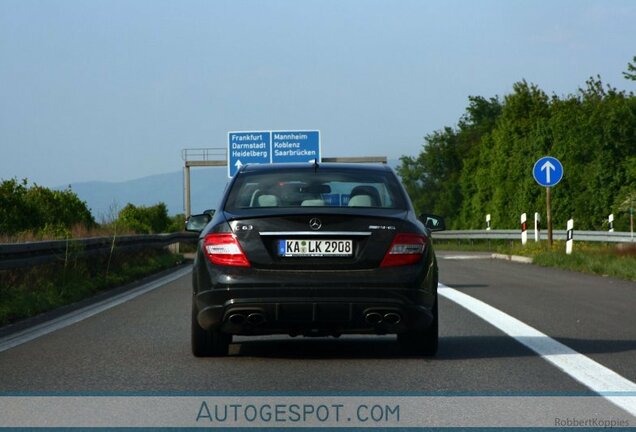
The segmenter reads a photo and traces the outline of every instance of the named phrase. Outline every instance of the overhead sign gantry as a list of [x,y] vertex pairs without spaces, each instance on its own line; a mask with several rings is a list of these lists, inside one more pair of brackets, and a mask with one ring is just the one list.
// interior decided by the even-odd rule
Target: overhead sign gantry
[[190,167],[227,167],[229,177],[234,176],[240,167],[247,164],[272,163],[300,163],[316,161],[320,162],[361,163],[387,163],[387,156],[337,157],[325,158],[321,157],[321,145],[320,134],[318,130],[305,131],[301,130],[289,131],[270,131],[238,132],[228,132],[228,144],[226,148],[208,148],[186,149],[182,150],[182,158],[185,162],[184,171],[184,211],[187,219],[191,214],[190,175]]

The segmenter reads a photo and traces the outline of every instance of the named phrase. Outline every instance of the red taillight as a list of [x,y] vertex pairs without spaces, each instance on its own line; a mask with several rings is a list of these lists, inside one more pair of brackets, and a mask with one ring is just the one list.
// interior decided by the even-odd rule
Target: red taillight
[[209,234],[205,237],[203,246],[205,255],[213,264],[229,266],[250,267],[250,264],[234,234],[230,233],[215,233]]
[[397,234],[394,239],[389,249],[379,267],[385,267],[400,266],[414,264],[420,261],[424,253],[427,241],[425,236],[418,234],[412,234]]

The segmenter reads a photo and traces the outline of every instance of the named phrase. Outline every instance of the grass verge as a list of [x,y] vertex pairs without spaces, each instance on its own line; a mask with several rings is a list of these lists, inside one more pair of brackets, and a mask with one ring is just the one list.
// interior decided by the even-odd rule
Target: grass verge
[[573,254],[569,255],[565,254],[565,241],[555,241],[551,249],[545,241],[539,243],[529,242],[525,247],[521,243],[507,240],[475,240],[451,241],[435,240],[435,248],[440,251],[444,250],[451,251],[482,251],[495,252],[510,255],[528,256],[533,258],[533,263],[545,267],[552,267],[628,280],[636,282],[636,245],[620,245],[585,242],[575,242]]
[[115,252],[109,262],[109,257],[96,257],[72,260],[22,269],[17,269],[0,272],[0,326],[39,314],[86,298],[104,290],[122,285],[175,266],[183,262],[183,256],[160,250],[147,250],[132,252]]

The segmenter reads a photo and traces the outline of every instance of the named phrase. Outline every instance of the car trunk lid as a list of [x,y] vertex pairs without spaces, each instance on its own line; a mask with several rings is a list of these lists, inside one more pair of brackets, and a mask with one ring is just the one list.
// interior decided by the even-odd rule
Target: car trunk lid
[[396,233],[409,230],[408,223],[404,222],[405,212],[384,210],[362,212],[351,209],[322,209],[314,212],[280,211],[275,214],[270,211],[261,213],[252,211],[241,214],[226,213],[226,217],[252,267],[266,269],[311,270],[349,270],[378,268],[387,251]]

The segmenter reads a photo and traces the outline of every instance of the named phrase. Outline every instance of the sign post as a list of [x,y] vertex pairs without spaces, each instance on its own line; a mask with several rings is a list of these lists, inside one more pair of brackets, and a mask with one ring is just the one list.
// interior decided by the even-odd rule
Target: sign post
[[548,243],[551,248],[553,244],[553,232],[551,214],[551,200],[550,187],[546,187],[546,222],[548,233]]
[[536,161],[533,170],[533,176],[536,182],[540,185],[546,187],[546,209],[548,236],[548,240],[550,247],[553,245],[553,234],[551,212],[551,187],[560,182],[563,176],[563,166],[559,160],[550,156],[546,156]]

